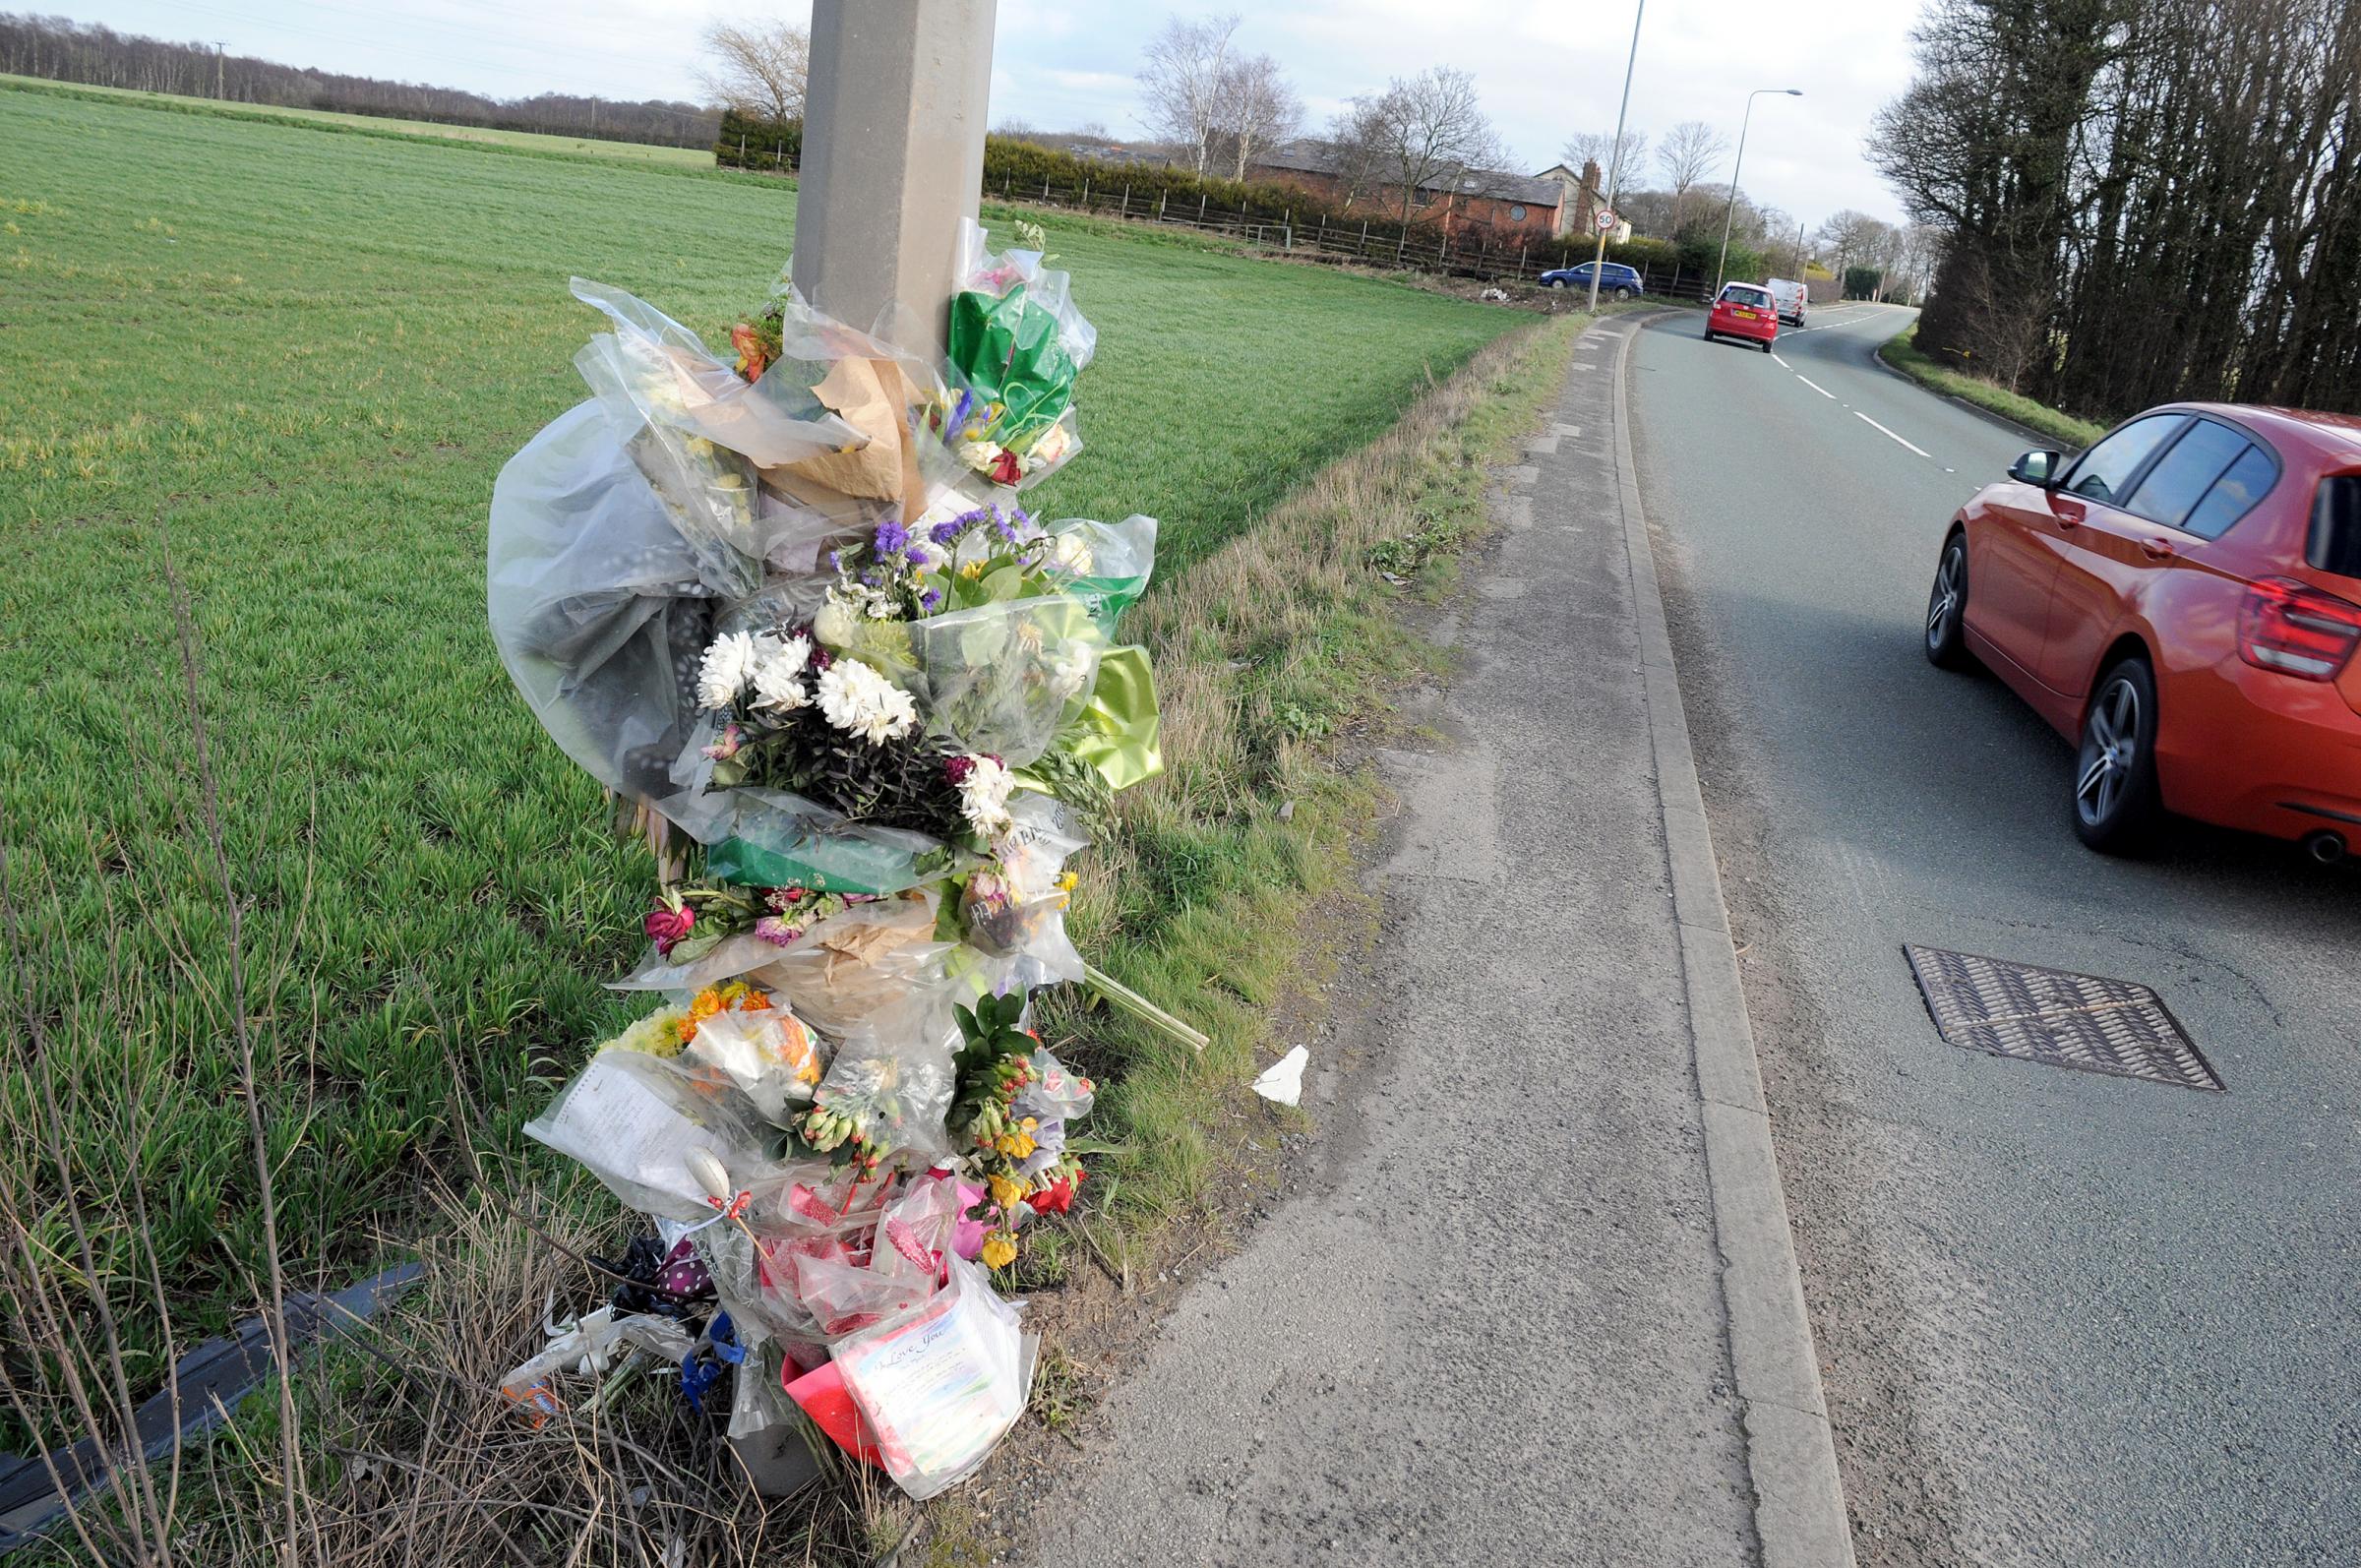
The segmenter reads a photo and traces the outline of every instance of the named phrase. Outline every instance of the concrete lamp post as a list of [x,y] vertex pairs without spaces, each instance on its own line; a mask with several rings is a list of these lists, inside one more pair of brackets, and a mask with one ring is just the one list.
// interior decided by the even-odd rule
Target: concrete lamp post
[[[1635,21],[1618,116],[1614,145],[1610,154],[1605,207],[1609,212],[1618,196],[1621,152],[1641,25],[1644,20],[1645,0],[1640,0],[1635,9]],[[1588,308],[1594,315],[1597,311],[1607,230],[1599,228],[1592,270]]]
[[1727,250],[1734,213],[1734,204],[1743,157],[1753,98],[1768,92],[1798,96],[1802,95],[1801,89],[1757,90],[1749,93],[1741,128],[1741,137],[1734,163],[1725,214],[1725,222],[1714,289],[1717,298],[1724,279]]

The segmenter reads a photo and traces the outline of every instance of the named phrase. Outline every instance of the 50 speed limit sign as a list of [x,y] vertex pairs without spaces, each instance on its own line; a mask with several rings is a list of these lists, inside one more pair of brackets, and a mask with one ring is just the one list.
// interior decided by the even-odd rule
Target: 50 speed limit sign
[[1601,208],[1595,213],[1593,221],[1595,230],[1600,233],[1606,233],[1615,227],[1619,221],[1616,214],[1611,210]]

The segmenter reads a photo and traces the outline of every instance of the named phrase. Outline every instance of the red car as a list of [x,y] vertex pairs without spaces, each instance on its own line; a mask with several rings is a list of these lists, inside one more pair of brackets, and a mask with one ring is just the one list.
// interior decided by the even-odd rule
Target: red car
[[2303,843],[2323,863],[2341,859],[2361,820],[2361,419],[2282,408],[2188,403],[2154,409],[2123,424],[2069,463],[2057,452],[2031,451],[1959,512],[1942,548],[1925,623],[1925,652],[1936,665],[1957,669],[1980,659],[2079,748],[2071,794],[2076,830],[2089,846],[2113,853],[2138,847],[2166,812]]
[[1779,332],[1778,306],[1770,290],[1760,285],[1732,282],[1725,285],[1712,307],[1704,336],[1709,341],[1725,335],[1758,344],[1765,353],[1771,353]]

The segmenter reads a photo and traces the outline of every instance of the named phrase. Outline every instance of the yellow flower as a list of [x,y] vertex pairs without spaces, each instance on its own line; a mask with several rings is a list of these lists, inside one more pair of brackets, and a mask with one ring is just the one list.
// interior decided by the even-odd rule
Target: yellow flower
[[994,1232],[988,1236],[981,1249],[981,1259],[988,1268],[997,1269],[1005,1267],[1014,1261],[1017,1254],[1017,1246],[1013,1235],[1003,1232]]
[[1029,1135],[1021,1131],[1012,1131],[1003,1134],[998,1141],[996,1146],[1000,1153],[1010,1159],[1021,1160],[1028,1158],[1034,1153],[1036,1146],[1035,1140]]
[[983,573],[983,563],[979,561],[972,561],[960,569],[960,574],[962,578],[971,581],[979,580]]
[[989,1186],[994,1202],[1002,1209],[1011,1209],[1025,1198],[1030,1190],[1026,1182],[997,1174],[989,1176]]
[[716,990],[708,988],[695,996],[690,1009],[690,1016],[693,1020],[700,1021],[717,1013],[723,1006],[722,997]]
[[1069,892],[1073,891],[1078,885],[1078,874],[1069,871],[1062,874],[1058,879],[1058,886],[1063,890]]

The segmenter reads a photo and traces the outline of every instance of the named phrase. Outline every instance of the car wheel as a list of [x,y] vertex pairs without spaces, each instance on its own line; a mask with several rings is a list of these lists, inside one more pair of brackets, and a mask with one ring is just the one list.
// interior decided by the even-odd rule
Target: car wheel
[[1765,340],[1760,343],[1761,350],[1768,355],[1774,352],[1773,342],[1770,340]]
[[1968,565],[1965,530],[1955,530],[1944,546],[1930,594],[1925,626],[1924,651],[1929,662],[1942,669],[1958,671],[1969,668],[1974,661],[1964,640],[1964,617],[1968,593]]
[[1632,291],[1626,286],[1618,285],[1614,291],[1614,297],[1619,302],[1628,301],[1632,296]]
[[1553,279],[1546,285],[1553,290],[1560,290],[1564,289],[1566,285],[1564,279]]
[[2105,854],[2133,853],[2146,845],[2161,813],[2155,773],[2154,750],[2158,716],[2153,675],[2146,659],[2133,656],[2113,665],[2101,678],[2085,718],[2075,774],[2074,803],[2076,832],[2087,846]]
[[1718,335],[1713,330],[1707,330],[1703,334],[1704,340],[1710,342],[1716,341]]

